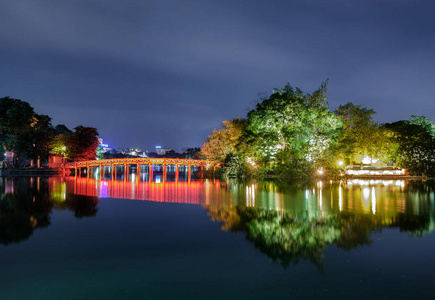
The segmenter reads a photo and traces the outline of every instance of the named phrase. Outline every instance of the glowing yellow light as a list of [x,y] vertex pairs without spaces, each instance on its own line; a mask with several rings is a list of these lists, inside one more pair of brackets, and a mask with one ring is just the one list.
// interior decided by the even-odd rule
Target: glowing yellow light
[[339,187],[339,210],[342,211],[343,203],[343,194],[341,184]]
[[371,159],[370,157],[366,156],[364,156],[363,160],[362,158],[362,163],[365,164],[370,164],[372,160]]
[[363,199],[366,204],[370,203],[369,202],[370,196],[370,191],[369,187],[365,187],[362,189]]
[[338,161],[338,164],[339,166],[343,166],[344,162],[342,161]]
[[318,174],[323,174],[323,168],[319,169],[318,172],[317,170]]
[[372,212],[374,216],[376,213],[376,196],[375,189],[376,188],[372,187]]

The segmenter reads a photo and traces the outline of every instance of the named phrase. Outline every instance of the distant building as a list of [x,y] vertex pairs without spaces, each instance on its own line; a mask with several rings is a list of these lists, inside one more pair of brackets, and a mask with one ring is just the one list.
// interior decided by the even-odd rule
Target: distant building
[[101,148],[101,153],[111,152],[113,152],[111,151],[115,149],[110,148],[108,145],[103,143],[103,139],[102,138],[98,138],[99,144],[99,145]]
[[140,150],[142,149],[136,148],[126,148],[122,149],[120,147],[117,151],[118,154],[129,155],[129,156],[142,157],[147,157],[147,152]]
[[162,155],[162,156],[166,154],[168,152],[173,151],[173,149],[167,148],[163,148],[160,146],[156,146],[155,149],[157,151],[155,151],[158,155]]

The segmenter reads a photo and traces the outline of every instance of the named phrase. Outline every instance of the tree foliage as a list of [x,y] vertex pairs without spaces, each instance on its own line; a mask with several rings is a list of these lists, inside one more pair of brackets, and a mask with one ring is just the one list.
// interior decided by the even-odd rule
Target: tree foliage
[[197,147],[192,147],[194,148],[188,147],[190,148],[183,148],[183,151],[182,156],[186,159],[197,159],[200,154],[201,148]]
[[216,129],[210,134],[207,140],[203,144],[201,148],[201,154],[205,156],[209,159],[213,161],[222,162],[226,159],[229,154],[233,153],[236,149],[244,130],[245,122],[244,120],[236,118],[231,121],[229,120],[223,121],[223,128],[218,130]]
[[73,129],[75,130],[69,134],[61,133],[54,137],[52,145],[52,152],[55,154],[66,157],[68,159],[76,161],[87,160],[92,160],[96,159],[99,142],[97,137],[98,133],[97,129],[92,127],[85,127],[80,125]]
[[393,138],[398,145],[398,147],[394,156],[397,163],[407,169],[413,175],[422,175],[435,176],[435,138],[432,129],[433,123],[425,118],[414,117],[409,121],[404,120],[384,125],[394,133]]
[[347,103],[336,108],[335,112],[342,122],[343,126],[339,141],[336,146],[338,156],[347,160],[347,163],[357,162],[358,164],[365,157],[369,157],[379,159],[388,160],[389,149],[395,146],[391,144],[390,139],[391,134],[384,128],[379,128],[378,124],[374,122],[373,117],[376,111],[351,103]]
[[15,149],[16,154],[21,157],[25,157],[33,159],[42,158],[47,158],[50,151],[50,147],[53,135],[53,131],[51,123],[51,117],[44,115],[38,115],[36,113],[34,118],[35,122],[33,126],[28,130],[21,133],[20,138],[17,142]]
[[76,160],[82,160],[95,159],[96,147],[98,146],[97,129],[90,127],[77,126],[73,132],[64,125],[58,125],[53,128],[50,116],[44,115],[36,114],[31,106],[27,102],[17,99],[13,99],[9,97],[0,98],[0,141],[2,152],[7,151],[14,152],[15,156],[25,159],[45,159],[52,153]]
[[248,113],[248,128],[255,137],[258,142],[259,150],[268,158],[274,158],[277,152],[283,151],[292,153],[291,157],[298,158],[306,158],[309,160],[314,160],[323,153],[325,149],[332,141],[340,124],[329,110],[326,100],[327,82],[325,82],[312,94],[303,94],[299,88],[294,89],[288,84],[282,89],[277,90],[267,99],[258,104],[256,108]]
[[335,112],[330,112],[326,97],[328,81],[324,81],[317,90],[310,94],[288,84],[283,89],[276,89],[269,97],[265,97],[248,114],[246,119],[237,119],[223,122],[223,128],[212,132],[202,146],[201,155],[207,159],[220,163],[234,174],[271,176],[301,178],[311,178],[315,171],[323,170],[323,174],[333,177],[339,176],[343,169],[337,163],[343,160],[348,165],[365,161],[384,165],[393,163],[406,168],[413,174],[435,175],[435,157],[434,153],[435,123],[422,116],[412,116],[410,121],[401,121],[380,126],[373,118],[375,110],[349,102],[336,108]]
[[14,99],[9,97],[0,98],[0,141],[2,146],[5,151],[13,151],[21,139],[23,135],[27,134],[35,125],[37,121],[33,108],[26,102],[19,99]]

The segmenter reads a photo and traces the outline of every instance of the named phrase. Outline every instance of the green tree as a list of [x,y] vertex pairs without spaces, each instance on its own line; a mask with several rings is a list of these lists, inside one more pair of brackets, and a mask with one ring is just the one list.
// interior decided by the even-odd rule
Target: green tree
[[265,167],[269,167],[273,170],[281,170],[286,173],[296,175],[295,171],[303,169],[303,173],[311,172],[313,168],[321,161],[327,150],[337,138],[341,124],[334,114],[329,111],[326,95],[328,82],[326,81],[312,94],[305,94],[298,88],[294,89],[288,84],[282,89],[278,89],[268,98],[257,104],[256,108],[248,113],[248,125],[247,130],[250,134],[249,144],[253,146],[257,155],[261,156],[261,164]]
[[62,131],[65,133],[61,133],[54,137],[53,141],[51,145],[51,152],[57,155],[62,156],[70,160],[76,161],[87,160],[95,160],[97,156],[97,150],[99,143],[97,136],[98,136],[98,132],[96,128],[90,127],[85,127],[81,125],[75,128],[74,127],[74,132],[68,134],[67,131]]
[[413,115],[411,118],[410,122],[423,128],[434,138],[435,138],[435,123],[427,118],[427,117],[422,116],[418,116]]
[[44,158],[48,158],[53,129],[51,123],[51,119],[49,116],[36,114],[33,109],[28,103],[18,99],[13,99],[8,97],[0,98],[0,141],[4,151],[13,152],[17,156],[24,158],[36,159],[37,157]]
[[393,141],[399,145],[395,156],[396,162],[408,170],[411,175],[420,175],[435,176],[435,139],[429,126],[425,123],[415,122],[415,118],[410,121],[405,120],[383,125],[387,128],[394,132]]
[[336,146],[337,151],[337,155],[341,158],[345,159],[348,164],[354,162],[361,162],[364,157],[368,157],[383,160],[387,160],[388,155],[390,148],[395,146],[390,143],[390,132],[385,128],[379,128],[379,125],[373,120],[374,110],[351,103],[348,103],[340,106],[334,111],[343,123],[343,126],[339,141]]
[[68,159],[70,159],[74,150],[73,147],[69,134],[64,134],[63,133],[56,135],[53,139],[51,145],[51,152],[56,155],[64,157]]
[[18,143],[23,135],[31,130],[37,122],[33,108],[28,103],[21,100],[8,97],[0,98],[0,141],[2,148],[6,151],[13,152]]
[[34,119],[35,121],[32,127],[28,128],[28,130],[21,133],[20,138],[17,142],[16,147],[16,152],[18,156],[23,157],[30,158],[36,160],[37,158],[46,159],[48,158],[51,144],[53,136],[53,129],[51,123],[51,117],[44,115],[39,115],[35,114]]

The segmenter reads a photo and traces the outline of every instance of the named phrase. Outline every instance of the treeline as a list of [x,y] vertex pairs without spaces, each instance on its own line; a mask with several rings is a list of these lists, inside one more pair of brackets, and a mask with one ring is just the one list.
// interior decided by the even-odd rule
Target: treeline
[[18,160],[25,162],[29,160],[46,160],[50,154],[59,155],[72,160],[88,160],[96,158],[96,150],[98,146],[98,133],[96,128],[80,126],[75,127],[73,131],[69,129],[64,125],[52,126],[50,117],[46,115],[35,114],[33,107],[26,102],[21,100],[8,97],[0,98],[0,140],[2,157],[13,158],[15,165]]
[[309,178],[318,170],[329,176],[338,175],[345,166],[373,162],[403,167],[412,175],[424,175],[432,177],[435,175],[435,124],[425,117],[412,116],[410,120],[403,120],[386,124],[379,124],[373,120],[374,110],[351,103],[339,106],[335,111],[330,111],[326,97],[328,80],[311,94],[304,93],[298,88],[294,88],[288,84],[284,88],[275,90],[270,97],[263,99],[248,113],[246,118],[237,118],[223,122],[223,128],[212,132],[201,148],[201,156],[223,166],[228,174],[239,176]]

